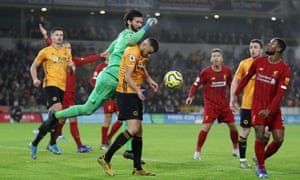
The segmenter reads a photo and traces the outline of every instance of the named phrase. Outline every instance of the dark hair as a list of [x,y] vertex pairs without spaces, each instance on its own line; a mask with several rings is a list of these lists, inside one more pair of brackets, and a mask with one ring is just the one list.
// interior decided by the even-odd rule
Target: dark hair
[[263,42],[259,39],[253,39],[249,42],[252,43],[258,43],[262,49],[263,47]]
[[131,10],[130,10],[126,13],[125,14],[123,19],[125,24],[125,27],[128,27],[128,23],[127,22],[128,20],[132,21],[135,17],[143,17],[143,15],[140,11],[133,9]]
[[56,31],[63,31],[63,28],[61,27],[56,27],[52,28],[50,32],[51,32],[51,34],[55,32]]
[[286,45],[285,41],[280,38],[276,37],[277,38],[273,38],[277,41],[278,45],[281,49],[280,53],[284,52],[285,48],[286,50]]
[[159,43],[157,39],[152,37],[148,38],[148,40],[149,42],[151,47],[153,47],[154,51],[153,53],[157,52],[159,49]]
[[211,51],[211,53],[218,52],[222,54],[222,50],[219,48],[213,48]]

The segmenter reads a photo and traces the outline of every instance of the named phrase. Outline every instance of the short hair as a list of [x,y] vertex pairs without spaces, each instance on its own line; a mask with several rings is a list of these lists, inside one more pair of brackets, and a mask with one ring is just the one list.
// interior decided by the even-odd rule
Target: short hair
[[218,52],[222,54],[222,50],[219,48],[214,48],[211,50],[211,54],[212,53]]
[[249,42],[252,43],[258,43],[262,49],[263,47],[263,42],[259,39],[253,39]]
[[151,47],[153,47],[154,51],[153,53],[157,52],[159,49],[159,42],[156,38],[150,37],[151,38],[147,38],[149,42]]
[[277,38],[274,38],[277,42],[279,46],[281,49],[280,53],[284,52],[284,51],[286,48],[286,44],[284,40],[280,38],[276,37]]
[[51,34],[55,32],[56,31],[63,31],[63,28],[61,27],[56,27],[52,28],[50,32],[51,32]]
[[123,19],[124,21],[125,27],[128,27],[128,23],[127,22],[128,20],[132,21],[135,17],[143,17],[143,15],[140,11],[133,9],[130,10],[126,13],[125,14]]

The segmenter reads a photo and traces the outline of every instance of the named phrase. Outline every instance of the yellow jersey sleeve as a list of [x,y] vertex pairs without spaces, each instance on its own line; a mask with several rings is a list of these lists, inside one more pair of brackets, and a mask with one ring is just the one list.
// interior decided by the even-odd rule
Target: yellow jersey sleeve
[[131,67],[135,68],[131,76],[136,85],[136,86],[141,88],[142,85],[145,72],[144,69],[146,65],[148,59],[141,56],[140,50],[138,46],[138,45],[130,47],[126,48],[126,49],[122,57],[122,60],[120,66],[119,76],[119,80],[117,88],[117,92],[124,93],[136,93],[136,92],[125,80],[125,68],[127,67]]
[[[244,109],[251,109],[252,101],[254,90],[254,78],[253,76],[244,88],[243,91],[241,108]],[[248,73],[248,69],[249,69],[253,62],[253,58],[251,57],[241,61],[235,74],[234,77],[239,80],[245,75]]]
[[56,49],[52,46],[48,46],[40,51],[35,59],[35,61],[41,63],[43,66],[44,74],[43,87],[54,86],[59,88],[64,91],[66,86],[67,65],[67,60],[73,61],[72,60],[71,51],[65,48]]

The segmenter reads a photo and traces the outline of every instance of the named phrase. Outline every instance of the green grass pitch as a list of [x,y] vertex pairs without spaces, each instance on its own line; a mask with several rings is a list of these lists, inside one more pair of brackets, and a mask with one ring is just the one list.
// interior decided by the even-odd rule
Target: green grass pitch
[[[254,167],[246,170],[239,168],[239,160],[231,155],[232,147],[229,137],[229,132],[226,125],[218,124],[214,124],[203,147],[201,156],[202,160],[197,161],[192,159],[194,151],[197,137],[201,124],[144,124],[143,158],[146,162],[145,168],[150,171],[158,175],[155,177],[135,177],[140,179],[183,180],[210,179],[212,180],[235,179],[249,180],[258,179],[255,174],[254,162],[252,161],[254,132],[253,129],[248,140],[248,146],[247,155],[249,163]],[[0,179],[31,179],[45,180],[60,179],[80,180],[107,179],[132,179],[132,161],[122,158],[124,147],[117,152],[112,160],[112,167],[115,173],[115,177],[108,177],[103,171],[96,161],[98,156],[105,153],[99,149],[101,135],[100,134],[101,124],[79,124],[81,136],[83,143],[92,146],[93,150],[88,153],[77,153],[75,144],[70,133],[68,124],[63,128],[63,133],[68,139],[68,141],[58,141],[58,145],[63,151],[63,155],[55,155],[44,150],[49,140],[49,135],[43,139],[39,146],[37,161],[31,159],[28,144],[34,137],[32,131],[40,125],[29,123],[27,124],[0,124],[0,130],[1,134],[0,143]],[[266,166],[270,180],[290,180],[300,179],[300,125],[287,125],[284,144],[275,155],[266,161]]]

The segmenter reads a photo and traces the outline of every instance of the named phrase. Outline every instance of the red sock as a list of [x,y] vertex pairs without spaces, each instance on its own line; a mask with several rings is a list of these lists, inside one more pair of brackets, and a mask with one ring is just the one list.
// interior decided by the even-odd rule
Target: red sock
[[102,126],[102,144],[106,144],[107,138],[108,127]]
[[62,129],[64,125],[64,123],[62,124],[59,123],[56,131],[56,138],[59,138],[57,137],[62,135]]
[[206,139],[207,135],[208,132],[201,130],[198,135],[198,138],[196,150],[198,152],[200,152],[203,145]]
[[279,146],[275,141],[272,141],[267,147],[267,149],[265,153],[265,159],[266,159],[271,156],[275,153],[278,152],[276,151],[280,148],[280,144]]
[[118,131],[122,124],[122,121],[117,120],[112,126],[112,127],[107,137],[107,140],[111,140],[111,139],[116,132]]
[[236,131],[230,131],[230,135],[234,150],[235,149],[239,148],[238,147],[238,132]]
[[78,125],[77,121],[73,121],[71,122],[70,123],[70,131],[73,137],[73,139],[74,139],[77,146],[78,149],[82,144],[80,138],[79,130],[78,129]]
[[266,169],[265,168],[265,163],[264,165],[265,159],[264,143],[264,141],[259,141],[255,140],[255,154],[257,159],[257,163],[260,170]]

